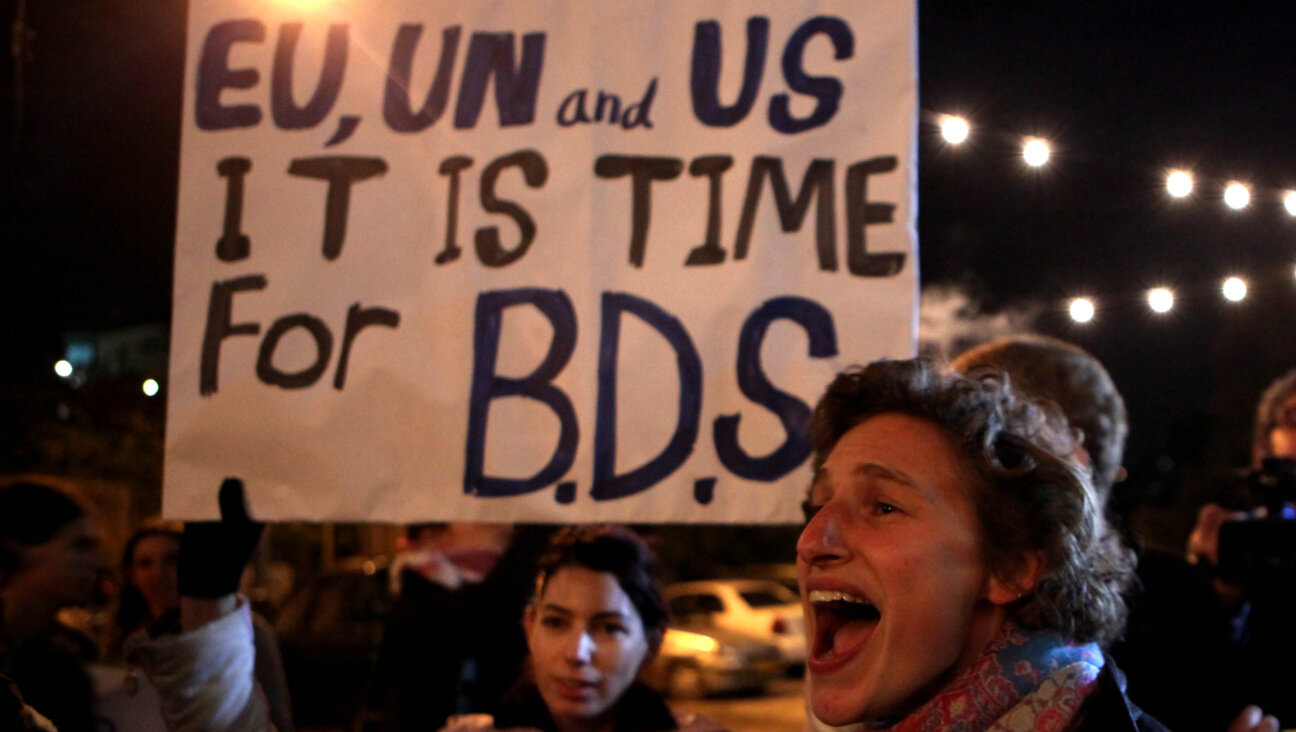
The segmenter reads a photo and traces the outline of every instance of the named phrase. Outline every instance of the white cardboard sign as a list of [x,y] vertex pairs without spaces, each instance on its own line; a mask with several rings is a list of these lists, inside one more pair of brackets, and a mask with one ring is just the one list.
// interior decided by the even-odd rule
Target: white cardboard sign
[[916,107],[914,3],[890,0],[650,1],[513,0],[443,3],[409,0],[333,0],[312,4],[255,0],[190,1],[164,497],[171,518],[211,517],[222,477],[242,477],[255,514],[264,519],[383,521],[469,520],[771,523],[795,520],[808,474],[804,419],[832,375],[851,363],[913,355],[917,304],[917,250],[913,231]]

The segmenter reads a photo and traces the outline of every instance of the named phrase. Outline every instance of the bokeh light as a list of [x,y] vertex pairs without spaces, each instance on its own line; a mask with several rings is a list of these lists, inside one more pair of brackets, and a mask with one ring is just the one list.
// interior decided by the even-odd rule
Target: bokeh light
[[1023,157],[1026,163],[1033,167],[1038,167],[1042,166],[1048,162],[1050,157],[1051,152],[1049,144],[1045,140],[1038,138],[1030,138],[1025,141],[1023,148]]
[[1283,203],[1284,207],[1289,215],[1296,216],[1296,190],[1289,190],[1284,194]]
[[1183,198],[1191,194],[1194,183],[1192,175],[1190,172],[1183,170],[1173,170],[1167,175],[1166,182],[1166,187],[1168,194],[1175,198]]
[[1095,306],[1091,299],[1084,297],[1078,297],[1071,301],[1068,309],[1071,319],[1078,323],[1087,323],[1091,321],[1095,314]]
[[145,395],[150,397],[154,396],[158,393],[160,388],[158,382],[151,378],[144,381],[142,385],[142,390]]
[[967,140],[970,133],[970,128],[969,124],[965,118],[953,115],[946,115],[941,118],[940,127],[941,135],[947,142],[953,145],[957,145]]
[[1232,181],[1226,187],[1224,193],[1224,201],[1227,206],[1235,210],[1241,210],[1249,205],[1251,196],[1249,188],[1244,184],[1236,181]]
[[1152,289],[1147,292],[1147,301],[1150,308],[1155,312],[1161,314],[1169,312],[1174,307],[1174,294],[1170,289],[1163,287],[1158,287]]
[[1248,288],[1246,281],[1239,277],[1234,276],[1226,279],[1223,283],[1221,289],[1223,296],[1227,299],[1233,302],[1238,302],[1242,300],[1246,297]]
[[73,372],[73,366],[66,360],[60,360],[55,363],[54,368],[56,375],[62,378],[68,378]]

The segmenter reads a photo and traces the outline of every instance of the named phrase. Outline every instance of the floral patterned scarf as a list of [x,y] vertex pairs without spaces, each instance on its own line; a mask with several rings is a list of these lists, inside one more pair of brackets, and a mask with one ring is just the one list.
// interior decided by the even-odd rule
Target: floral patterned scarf
[[1054,632],[1024,630],[1010,623],[1004,628],[979,659],[933,698],[890,728],[894,732],[958,731],[963,732],[1060,732],[1071,724],[1086,698],[1096,690],[1104,658],[1096,644],[1073,645]]

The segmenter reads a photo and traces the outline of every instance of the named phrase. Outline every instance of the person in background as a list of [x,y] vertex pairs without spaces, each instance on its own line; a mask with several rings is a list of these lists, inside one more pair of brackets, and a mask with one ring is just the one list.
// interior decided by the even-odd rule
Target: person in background
[[1127,677],[1131,696],[1147,711],[1172,728],[1225,729],[1249,729],[1262,723],[1275,730],[1278,722],[1247,703],[1249,691],[1237,682],[1240,659],[1232,644],[1232,623],[1209,586],[1209,578],[1184,562],[1181,556],[1146,546],[1132,530],[1130,513],[1135,505],[1120,487],[1126,475],[1122,463],[1128,427],[1125,403],[1103,363],[1079,346],[1055,338],[1026,334],[1000,338],[960,354],[950,365],[961,373],[992,366],[1008,373],[1012,387],[1035,398],[1057,403],[1071,427],[1079,430],[1083,451],[1079,458],[1090,465],[1095,488],[1106,505],[1109,518],[1124,532],[1125,541],[1138,553],[1137,583],[1130,599],[1130,614],[1125,634],[1109,650]]
[[[1252,468],[1260,467],[1266,458],[1296,460],[1296,368],[1272,382],[1263,393],[1257,405],[1251,442]],[[1218,564],[1218,543],[1220,526],[1225,522],[1248,520],[1255,517],[1245,511],[1228,510],[1216,503],[1208,503],[1200,509],[1197,523],[1188,541],[1187,553],[1189,561],[1196,563],[1203,562],[1212,567]],[[1222,595],[1235,604],[1241,602],[1241,588],[1218,581],[1217,586]]]
[[250,518],[241,480],[231,477],[223,481],[218,494],[220,521],[187,522],[183,532],[176,568],[180,600],[178,625],[155,623],[145,632],[126,639],[126,658],[141,666],[158,692],[162,715],[170,732],[248,732],[273,729],[268,704],[255,679],[254,668],[256,651],[250,603],[238,593],[241,577],[259,542],[265,525]]
[[[1248,583],[1219,576],[1221,528],[1227,523],[1255,521],[1268,518],[1260,508],[1230,509],[1215,503],[1208,503],[1200,509],[1197,522],[1187,542],[1187,559],[1210,574],[1218,602],[1230,613],[1233,620],[1233,640],[1240,658],[1234,675],[1264,706],[1289,724],[1296,719],[1296,673],[1292,669],[1292,660],[1296,651],[1296,628],[1291,620],[1296,611],[1296,587],[1291,585],[1291,579]],[[1276,485],[1286,482],[1291,490],[1296,485],[1296,372],[1295,368],[1274,380],[1262,394],[1257,404],[1251,443],[1252,471],[1266,474]],[[1285,502],[1290,506],[1293,497],[1288,495]],[[1296,523],[1288,534],[1296,533]]]
[[512,524],[459,522],[461,523],[428,523],[412,524],[406,527],[404,546],[393,561],[390,572],[391,589],[395,596],[403,595],[406,585],[412,586],[415,594],[423,591],[429,584],[451,590],[470,584],[480,583],[493,569],[508,543],[512,533]]
[[966,351],[951,362],[952,368],[964,374],[980,367],[993,367],[1008,373],[1013,388],[1036,399],[1046,399],[1059,407],[1070,426],[1079,430],[1084,454],[1080,457],[1092,469],[1092,481],[1100,499],[1110,508],[1113,500],[1113,488],[1126,477],[1122,462],[1129,428],[1125,403],[1114,382],[1101,362],[1079,346],[1051,337],[1026,334],[1004,337]]
[[441,726],[450,715],[474,708],[473,684],[478,675],[479,636],[471,630],[486,611],[477,590],[493,570],[511,539],[511,524],[468,523],[411,524],[406,530],[406,546],[391,567],[392,590],[398,597],[386,622],[375,666],[368,705],[379,709],[383,727],[401,732],[423,732]]
[[118,643],[130,634],[144,629],[166,613],[178,608],[179,598],[176,567],[183,524],[157,522],[148,522],[126,541],[120,567],[121,579],[115,621]]
[[59,730],[63,732],[90,732],[95,729],[92,685],[74,651],[61,641],[56,616],[61,608],[87,603],[93,597],[102,564],[100,531],[79,498],[52,484],[35,479],[17,479],[0,484],[0,730]]
[[660,590],[654,558],[644,541],[627,528],[615,526],[588,526],[559,529],[539,561],[534,594],[523,618],[530,655],[528,670],[492,713],[454,717],[445,729],[455,732],[524,728],[549,732],[652,732],[670,730],[701,732],[719,729],[712,720],[672,710],[658,694],[637,680],[638,674],[659,650],[668,622],[668,611]]
[[[120,656],[121,644],[131,635],[148,632],[153,626],[175,625],[178,621],[181,597],[179,588],[178,565],[183,533],[183,524],[153,521],[147,523],[127,540],[121,562],[122,582],[116,624],[118,642],[113,650]],[[254,611],[251,615],[256,653],[255,671],[256,679],[266,698],[270,716],[279,732],[293,732],[290,698],[276,634],[268,621]]]
[[1010,390],[999,371],[969,378],[917,359],[879,362],[840,373],[819,401],[809,423],[815,476],[807,507],[808,521],[797,544],[797,565],[810,645],[807,673],[812,712],[830,725],[865,724],[877,729],[1162,730],[1163,726],[1127,699],[1115,663],[1101,651],[1124,628],[1124,593],[1133,576],[1133,556],[1108,525],[1087,469],[1076,460],[1077,446],[1061,415]]

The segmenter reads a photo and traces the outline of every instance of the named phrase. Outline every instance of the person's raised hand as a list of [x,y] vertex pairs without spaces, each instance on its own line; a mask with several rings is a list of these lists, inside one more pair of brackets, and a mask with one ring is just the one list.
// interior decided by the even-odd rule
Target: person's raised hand
[[1261,709],[1253,704],[1243,710],[1228,728],[1228,732],[1279,732],[1280,728],[1278,720],[1273,715],[1265,715]]
[[1196,524],[1189,537],[1187,549],[1187,559],[1189,563],[1196,564],[1203,560],[1211,566],[1218,566],[1218,552],[1220,528],[1227,521],[1245,520],[1249,517],[1245,512],[1228,510],[1215,503],[1206,503],[1199,511]]
[[204,598],[216,598],[233,594],[237,591],[243,571],[256,548],[264,528],[264,523],[252,520],[248,513],[241,479],[230,477],[223,481],[219,491],[220,521],[187,522],[182,536],[178,564],[178,584],[181,597]]

